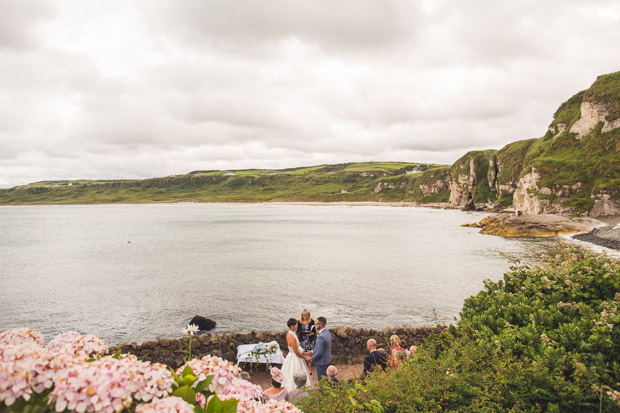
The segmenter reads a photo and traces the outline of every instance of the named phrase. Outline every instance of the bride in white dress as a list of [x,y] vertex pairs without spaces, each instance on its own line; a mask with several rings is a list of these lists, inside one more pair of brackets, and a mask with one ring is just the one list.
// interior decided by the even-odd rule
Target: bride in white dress
[[308,370],[307,361],[310,357],[303,354],[303,349],[300,347],[296,332],[297,328],[297,320],[293,318],[290,318],[287,323],[289,330],[286,338],[289,352],[282,366],[282,371],[285,375],[286,379],[286,383],[285,388],[290,392],[296,388],[293,378],[297,372],[302,371],[306,374],[307,379],[306,386],[313,388],[311,377]]

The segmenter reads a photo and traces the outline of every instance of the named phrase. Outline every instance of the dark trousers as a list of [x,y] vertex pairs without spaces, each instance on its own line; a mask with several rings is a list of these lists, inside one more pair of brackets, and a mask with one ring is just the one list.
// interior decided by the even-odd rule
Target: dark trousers
[[317,379],[320,384],[320,380],[321,382],[322,377],[326,375],[326,372],[328,365],[318,365],[317,363],[316,367],[317,373]]

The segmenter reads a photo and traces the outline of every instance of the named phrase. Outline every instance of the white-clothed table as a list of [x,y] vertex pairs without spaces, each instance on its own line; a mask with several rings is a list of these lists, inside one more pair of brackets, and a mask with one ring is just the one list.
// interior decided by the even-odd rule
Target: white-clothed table
[[[256,346],[263,343],[258,343],[254,344],[249,344],[239,345],[237,348],[237,366],[243,362],[255,363],[257,362],[256,358],[250,354]],[[275,354],[269,355],[261,355],[258,360],[258,363],[262,363],[265,364],[269,363],[274,364],[283,364],[285,359],[282,352],[278,347]]]

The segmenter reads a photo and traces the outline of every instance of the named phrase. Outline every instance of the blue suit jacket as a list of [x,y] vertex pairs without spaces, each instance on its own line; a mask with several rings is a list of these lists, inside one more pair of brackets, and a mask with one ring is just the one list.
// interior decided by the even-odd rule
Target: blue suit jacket
[[313,350],[313,354],[310,359],[317,365],[329,365],[331,362],[331,343],[332,341],[330,332],[326,329],[324,329],[319,334]]

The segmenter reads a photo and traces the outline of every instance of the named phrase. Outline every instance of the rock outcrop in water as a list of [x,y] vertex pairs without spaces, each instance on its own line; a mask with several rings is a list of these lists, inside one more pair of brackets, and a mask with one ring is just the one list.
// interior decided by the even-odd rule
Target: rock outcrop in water
[[206,318],[202,316],[197,315],[192,318],[192,319],[189,323],[189,324],[193,324],[198,326],[198,328],[202,331],[207,331],[212,329],[215,328],[217,323],[214,320]]
[[482,219],[479,224],[469,225],[481,228],[481,233],[492,235],[496,235],[510,237],[533,237],[540,238],[558,236],[566,236],[587,233],[591,231],[600,223],[587,218],[579,218],[571,219],[563,216],[543,214],[541,215],[525,215],[517,216],[510,214],[499,214]]

